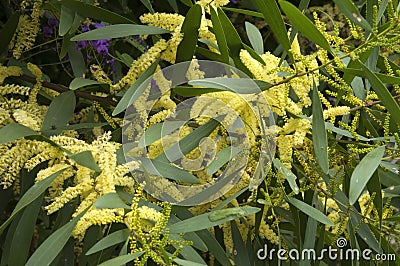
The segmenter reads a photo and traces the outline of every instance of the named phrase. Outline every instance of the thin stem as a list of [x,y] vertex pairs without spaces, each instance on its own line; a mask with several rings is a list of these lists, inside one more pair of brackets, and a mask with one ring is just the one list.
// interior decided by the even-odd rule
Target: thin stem
[[[116,106],[117,102],[112,99],[112,97],[102,97],[94,95],[84,92],[76,90],[74,90],[75,95],[89,100],[102,102],[110,104],[112,106]],[[53,90],[61,93],[64,92],[71,91],[69,88],[59,84],[55,84],[50,82],[43,81],[42,84],[43,86]],[[19,78],[30,83],[34,84],[36,83],[36,79],[27,75],[20,75]]]

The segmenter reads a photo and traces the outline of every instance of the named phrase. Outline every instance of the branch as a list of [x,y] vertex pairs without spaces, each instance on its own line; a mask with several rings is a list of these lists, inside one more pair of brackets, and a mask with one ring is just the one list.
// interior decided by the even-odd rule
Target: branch
[[[372,102],[366,103],[363,105],[354,107],[350,109],[350,112],[358,110],[364,108],[370,107],[381,103],[382,101],[380,100],[376,100],[378,101],[374,101]],[[397,95],[392,98],[396,99],[400,97],[400,95]]]
[[[93,95],[85,92],[74,90],[75,95],[80,97],[94,101],[102,102],[107,103],[113,106],[117,106],[117,102],[115,101],[110,97],[102,97]],[[55,84],[50,82],[43,81],[42,84],[43,86],[53,90],[61,93],[63,92],[70,91],[70,89],[69,88],[59,84]],[[20,75],[19,78],[30,83],[34,84],[36,83],[36,79],[27,75]]]

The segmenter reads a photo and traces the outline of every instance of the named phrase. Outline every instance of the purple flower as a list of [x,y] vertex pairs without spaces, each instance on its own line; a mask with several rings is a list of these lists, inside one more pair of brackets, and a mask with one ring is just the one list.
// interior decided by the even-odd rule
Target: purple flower
[[96,51],[100,54],[101,54],[106,57],[108,56],[108,46],[107,46],[103,44],[101,45],[100,45],[96,47]]
[[58,20],[52,17],[48,19],[48,22],[47,22],[49,26],[55,28],[59,26]]
[[85,32],[90,31],[90,27],[89,24],[86,24],[82,27],[82,31]]
[[229,1],[233,4],[238,4],[238,0],[231,0]]
[[76,49],[79,51],[82,49],[87,47],[87,42],[85,41],[78,41],[77,44]]
[[53,29],[47,26],[44,26],[43,29],[43,34],[45,39],[50,39],[53,35]]
[[97,30],[97,28],[101,28],[105,27],[105,24],[101,23],[93,23],[94,26]]

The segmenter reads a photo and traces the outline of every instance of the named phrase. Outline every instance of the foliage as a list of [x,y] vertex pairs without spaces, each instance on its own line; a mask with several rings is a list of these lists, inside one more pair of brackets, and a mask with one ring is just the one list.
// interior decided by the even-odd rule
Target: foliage
[[[0,2],[0,141],[1,265],[57,265],[62,263],[92,265],[276,265],[283,262],[276,253],[265,262],[259,257],[260,251],[283,249],[293,263],[308,265],[343,263],[347,259],[327,257],[292,260],[290,250],[315,249],[317,257],[323,249],[371,250],[371,258],[386,253],[388,265],[399,265],[400,227],[400,179],[399,175],[400,83],[399,49],[400,45],[400,4],[398,0],[337,1],[333,4],[308,7],[310,1],[301,0],[298,6],[283,0],[257,0],[251,1],[205,0],[131,1],[24,0]],[[203,60],[224,66],[220,76],[209,76]],[[355,264],[368,262],[362,257]]]

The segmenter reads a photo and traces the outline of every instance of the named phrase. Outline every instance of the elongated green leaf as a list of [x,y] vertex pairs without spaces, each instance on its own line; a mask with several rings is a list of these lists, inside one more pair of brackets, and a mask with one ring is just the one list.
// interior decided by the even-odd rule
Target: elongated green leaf
[[1,144],[13,141],[27,136],[37,135],[39,134],[35,131],[27,127],[17,123],[12,123],[7,125],[0,129],[0,144]]
[[110,208],[114,209],[115,208],[121,208],[128,209],[132,208],[123,201],[122,200],[117,193],[109,193],[102,196],[95,201],[94,206],[97,208]]
[[[317,230],[318,222],[311,216],[309,216],[307,220],[306,232],[305,234],[306,236],[303,243],[303,250],[310,249],[315,250],[315,242],[317,238]],[[313,200],[313,205],[318,207],[319,203],[318,196],[318,192],[317,189],[314,193]],[[310,260],[306,258],[306,259],[301,261],[298,266],[305,266],[311,264]]]
[[[121,99],[118,104],[115,108],[112,114],[114,116],[122,112],[127,109],[129,105],[137,99],[146,88],[148,86],[143,86],[143,82],[144,82],[153,74],[156,69],[158,65],[158,61],[155,61],[150,67],[146,69],[142,75],[137,79],[127,91]],[[137,91],[138,87],[142,87],[142,91]],[[148,82],[150,82],[149,79]]]
[[72,116],[74,112],[76,101],[75,95],[73,91],[69,91],[61,94],[54,99],[50,105],[43,122],[42,127],[42,131],[44,135],[48,136],[58,134],[61,132],[60,126],[61,127],[65,126],[68,123]]
[[151,4],[150,0],[140,0],[145,7],[152,13],[153,13],[155,12]]
[[[10,247],[10,253],[8,257],[8,265],[24,265],[28,256],[31,246],[32,238],[34,231],[36,223],[37,216],[38,216],[43,199],[43,196],[39,197],[30,204],[25,208],[21,217],[18,221],[17,229],[13,233],[13,238]],[[18,220],[13,220],[15,222]]]
[[282,9],[285,13],[295,28],[306,37],[321,47],[329,52],[332,52],[331,48],[328,42],[322,34],[308,18],[303,14],[292,4],[286,1],[279,1]]
[[186,122],[187,121],[166,121],[162,123],[158,123],[151,126],[144,132],[139,141],[139,147],[145,147],[162,138],[162,137],[167,135],[173,132],[183,126]]
[[245,73],[249,76],[251,76],[251,73],[243,63],[240,58],[240,52],[243,47],[242,41],[236,29],[233,25],[230,20],[221,8],[218,8],[217,13],[225,34],[226,40],[230,40],[227,43],[229,50],[230,57],[231,57],[234,62],[235,66],[236,67]]
[[175,258],[177,259],[174,259],[174,263],[175,261],[178,265],[185,266],[205,266],[208,264],[204,264],[191,261],[185,260],[179,258]]
[[170,164],[168,162],[155,159],[144,158],[140,158],[143,167],[145,171],[149,174],[156,175],[168,178],[174,180],[187,183],[194,184],[198,184],[199,182],[198,178],[187,171]]
[[0,37],[1,35],[0,44],[0,56],[6,50],[9,44],[13,37],[19,22],[20,14],[19,12],[14,12],[9,18],[0,31]]
[[96,172],[100,173],[102,171],[95,161],[91,151],[85,151],[74,154],[71,154],[68,156],[80,165],[84,166],[93,170]]
[[328,151],[328,146],[327,135],[323,116],[322,105],[319,96],[317,88],[314,82],[313,94],[313,98],[312,109],[313,113],[312,120],[312,134],[314,149],[316,156],[317,161],[321,168],[326,174],[329,170]]
[[178,5],[176,0],[167,0],[169,4],[173,9],[176,13],[179,13]]
[[76,49],[75,44],[75,43],[68,40],[66,43],[67,43],[68,47],[68,54],[70,61],[71,66],[73,71],[74,77],[83,77],[85,73],[86,69],[85,61],[83,57],[82,52]]
[[119,256],[110,260],[104,262],[98,265],[101,266],[109,266],[124,265],[129,262],[141,256],[145,252],[136,252],[136,253]]
[[67,6],[63,5],[61,7],[60,19],[59,28],[59,35],[61,36],[65,36],[63,35],[67,34],[71,27],[72,26],[75,15],[75,12],[68,8]]
[[193,217],[174,224],[170,226],[170,233],[181,233],[192,232],[197,231],[215,226],[223,223],[250,215],[258,212],[262,209],[258,208],[249,206],[242,207],[232,208],[214,211]]
[[387,109],[390,113],[391,115],[391,119],[393,119],[399,126],[400,124],[400,108],[397,102],[396,101],[382,82],[371,70],[360,61],[359,61],[366,76],[370,82],[374,91],[375,91],[382,103]]
[[265,66],[266,64],[260,55],[256,52],[249,46],[244,43],[243,42],[243,46],[246,51],[255,59],[263,65]]
[[334,224],[327,216],[317,209],[295,198],[291,197],[287,197],[288,202],[304,213],[317,221],[327,225],[333,226]]
[[230,161],[235,155],[239,153],[242,149],[238,148],[227,147],[217,153],[215,160],[212,161],[209,165],[207,169],[207,174],[210,175],[214,174],[216,172],[224,165]]
[[126,37],[126,36],[141,35],[147,34],[149,35],[169,33],[167,30],[156,27],[144,25],[124,24],[118,24],[114,25],[110,25],[102,28],[95,29],[75,36],[70,41],[94,40],[108,39]]
[[229,52],[227,40],[220,20],[217,13],[214,9],[215,8],[210,8],[211,18],[213,26],[213,28],[217,41],[219,50],[223,59],[223,63],[229,64]]
[[354,5],[353,1],[349,0],[334,0],[335,5],[340,9],[347,18],[355,24],[363,28],[368,31],[372,32],[372,30],[371,26],[363,17],[360,13],[358,8]]
[[86,86],[93,85],[99,85],[103,83],[99,83],[101,82],[78,77],[80,78],[76,78],[70,83],[69,87],[71,90],[75,90]]
[[[256,5],[258,9],[263,15],[265,21],[267,22],[278,41],[280,43],[287,54],[291,55],[290,51],[291,47],[286,28],[278,6],[276,0],[255,0]],[[293,57],[290,58],[293,59]]]
[[187,83],[190,85],[217,89],[225,91],[229,91],[234,92],[240,94],[247,94],[258,93],[262,91],[266,90],[272,86],[272,85],[266,82],[259,80],[255,80],[247,78],[221,78],[207,78],[196,80],[192,80]]
[[264,18],[263,14],[262,13],[249,10],[236,8],[224,7],[221,8],[224,10],[229,11],[246,15],[262,18]]
[[62,4],[74,11],[77,12],[86,18],[87,17],[106,22],[113,24],[121,24],[125,23],[130,24],[135,24],[135,22],[129,19],[118,14],[94,5],[74,0],[62,0]]
[[[400,77],[387,75],[385,74],[374,72],[373,72],[382,83],[393,84],[400,84]],[[354,75],[365,78],[367,78],[367,76],[365,72],[360,69],[347,68],[343,71],[346,73]]]
[[264,49],[263,40],[262,36],[260,32],[256,26],[248,22],[245,22],[246,31],[251,44],[253,48],[258,54],[262,54],[264,53]]
[[199,146],[201,140],[206,137],[214,131],[220,124],[217,119],[222,118],[220,117],[215,119],[211,119],[206,123],[197,128],[178,142],[174,144],[163,153],[156,157],[156,159],[161,161],[168,162],[173,162],[181,158],[182,155],[186,155],[194,149]]
[[201,20],[202,14],[202,9],[200,5],[196,4],[191,7],[186,15],[186,17],[182,25],[181,31],[184,35],[182,40],[177,49],[176,58],[176,63],[192,60],[196,48],[198,36],[198,31],[200,27]]
[[86,213],[87,209],[83,211],[69,222],[60,228],[48,237],[39,247],[33,254],[25,265],[28,266],[45,265],[49,265],[56,258],[59,253],[63,248],[68,241],[73,230],[81,217]]
[[299,193],[299,188],[297,185],[296,181],[297,177],[281,162],[277,159],[275,158],[273,161],[274,166],[284,175],[290,186],[293,191],[297,194]]
[[123,242],[126,241],[129,236],[130,230],[128,229],[123,229],[112,233],[108,235],[103,238],[93,246],[86,252],[86,255],[90,255],[99,251],[103,250],[112,246]]
[[8,225],[14,218],[16,214],[17,214],[41,195],[61,173],[65,171],[68,168],[65,168],[60,170],[46,178],[38,182],[31,187],[21,198],[18,202],[9,218],[1,225],[0,230],[0,235]]
[[349,195],[349,202],[352,206],[356,202],[363,191],[369,180],[372,176],[379,165],[384,155],[385,150],[385,146],[381,146],[376,148],[367,154],[360,162],[356,167],[353,172],[350,180]]

